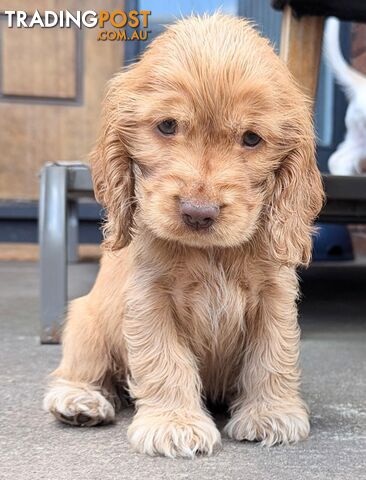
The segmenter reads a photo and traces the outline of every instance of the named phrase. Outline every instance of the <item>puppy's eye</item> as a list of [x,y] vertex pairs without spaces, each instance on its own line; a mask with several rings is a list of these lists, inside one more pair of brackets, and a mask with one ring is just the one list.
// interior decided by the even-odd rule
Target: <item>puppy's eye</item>
[[176,120],[172,119],[167,119],[160,122],[157,126],[158,130],[164,135],[170,136],[171,135],[175,135],[177,131],[177,124]]
[[248,131],[244,133],[242,137],[242,142],[243,146],[249,147],[252,148],[258,145],[261,141],[262,140],[260,136],[255,133],[251,131]]

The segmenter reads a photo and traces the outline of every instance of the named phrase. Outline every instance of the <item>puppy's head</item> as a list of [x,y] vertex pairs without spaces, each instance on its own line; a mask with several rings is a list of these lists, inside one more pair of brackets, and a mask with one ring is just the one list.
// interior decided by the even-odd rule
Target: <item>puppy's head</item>
[[306,100],[268,43],[246,21],[220,15],[208,17],[194,17],[178,22],[155,40],[139,62],[111,80],[105,102],[104,124],[100,139],[92,156],[92,169],[97,197],[108,209],[106,241],[113,248],[120,248],[128,243],[135,229],[145,228],[157,237],[201,248],[212,246],[228,247],[250,242],[263,245],[272,256],[285,263],[307,263],[310,256],[311,222],[320,209],[322,198],[321,182],[314,157],[314,141],[310,112]]

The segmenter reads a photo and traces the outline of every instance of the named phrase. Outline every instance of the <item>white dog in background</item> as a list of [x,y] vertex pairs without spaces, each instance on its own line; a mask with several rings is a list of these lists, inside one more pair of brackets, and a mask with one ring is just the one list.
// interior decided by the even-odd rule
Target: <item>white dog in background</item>
[[345,60],[341,52],[339,40],[339,29],[340,23],[336,18],[332,17],[327,20],[325,32],[325,50],[326,56],[338,82],[343,89],[349,101],[349,104],[345,118],[346,130],[345,138],[328,160],[328,166],[331,173],[337,175],[352,175],[366,173],[366,76],[352,68]]

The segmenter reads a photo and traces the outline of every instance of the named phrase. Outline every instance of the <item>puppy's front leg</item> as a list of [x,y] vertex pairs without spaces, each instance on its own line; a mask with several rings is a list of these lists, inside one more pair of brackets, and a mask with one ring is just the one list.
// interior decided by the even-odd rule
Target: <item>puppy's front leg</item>
[[309,425],[307,408],[299,394],[299,371],[298,367],[299,345],[299,330],[297,320],[296,297],[296,277],[291,274],[268,284],[259,297],[254,311],[247,319],[247,333],[246,348],[242,372],[239,381],[239,388],[242,392],[232,407],[233,415],[226,428],[228,435],[236,440],[258,440],[268,446],[278,443],[292,443],[308,437]]
[[134,291],[130,298],[140,299],[128,301],[128,310],[125,320],[125,334],[131,375],[130,390],[136,401],[137,412],[128,431],[129,440],[135,450],[151,455],[161,454],[170,457],[192,457],[197,453],[211,454],[215,446],[220,443],[220,435],[209,415],[204,410],[201,398],[201,384],[195,358],[183,337],[179,335],[170,300],[157,287],[149,291]]
[[92,426],[113,421],[115,414],[115,407],[119,402],[114,392],[110,381],[111,373],[111,361],[106,339],[105,324],[101,320],[99,312],[89,295],[73,301],[69,309],[67,322],[63,335],[63,357],[60,365],[53,374],[54,378],[44,399],[44,408],[55,416],[58,420],[72,425],[87,426]]

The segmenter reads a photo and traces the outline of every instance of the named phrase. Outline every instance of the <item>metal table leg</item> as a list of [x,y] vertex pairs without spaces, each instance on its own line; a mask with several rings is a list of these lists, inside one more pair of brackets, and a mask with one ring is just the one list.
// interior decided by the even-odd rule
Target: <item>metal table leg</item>
[[61,326],[65,312],[65,307],[67,303],[67,237],[68,233],[67,222],[67,167],[52,164],[44,167],[41,174],[40,210],[39,215],[40,266],[41,298],[41,343],[59,343]]

